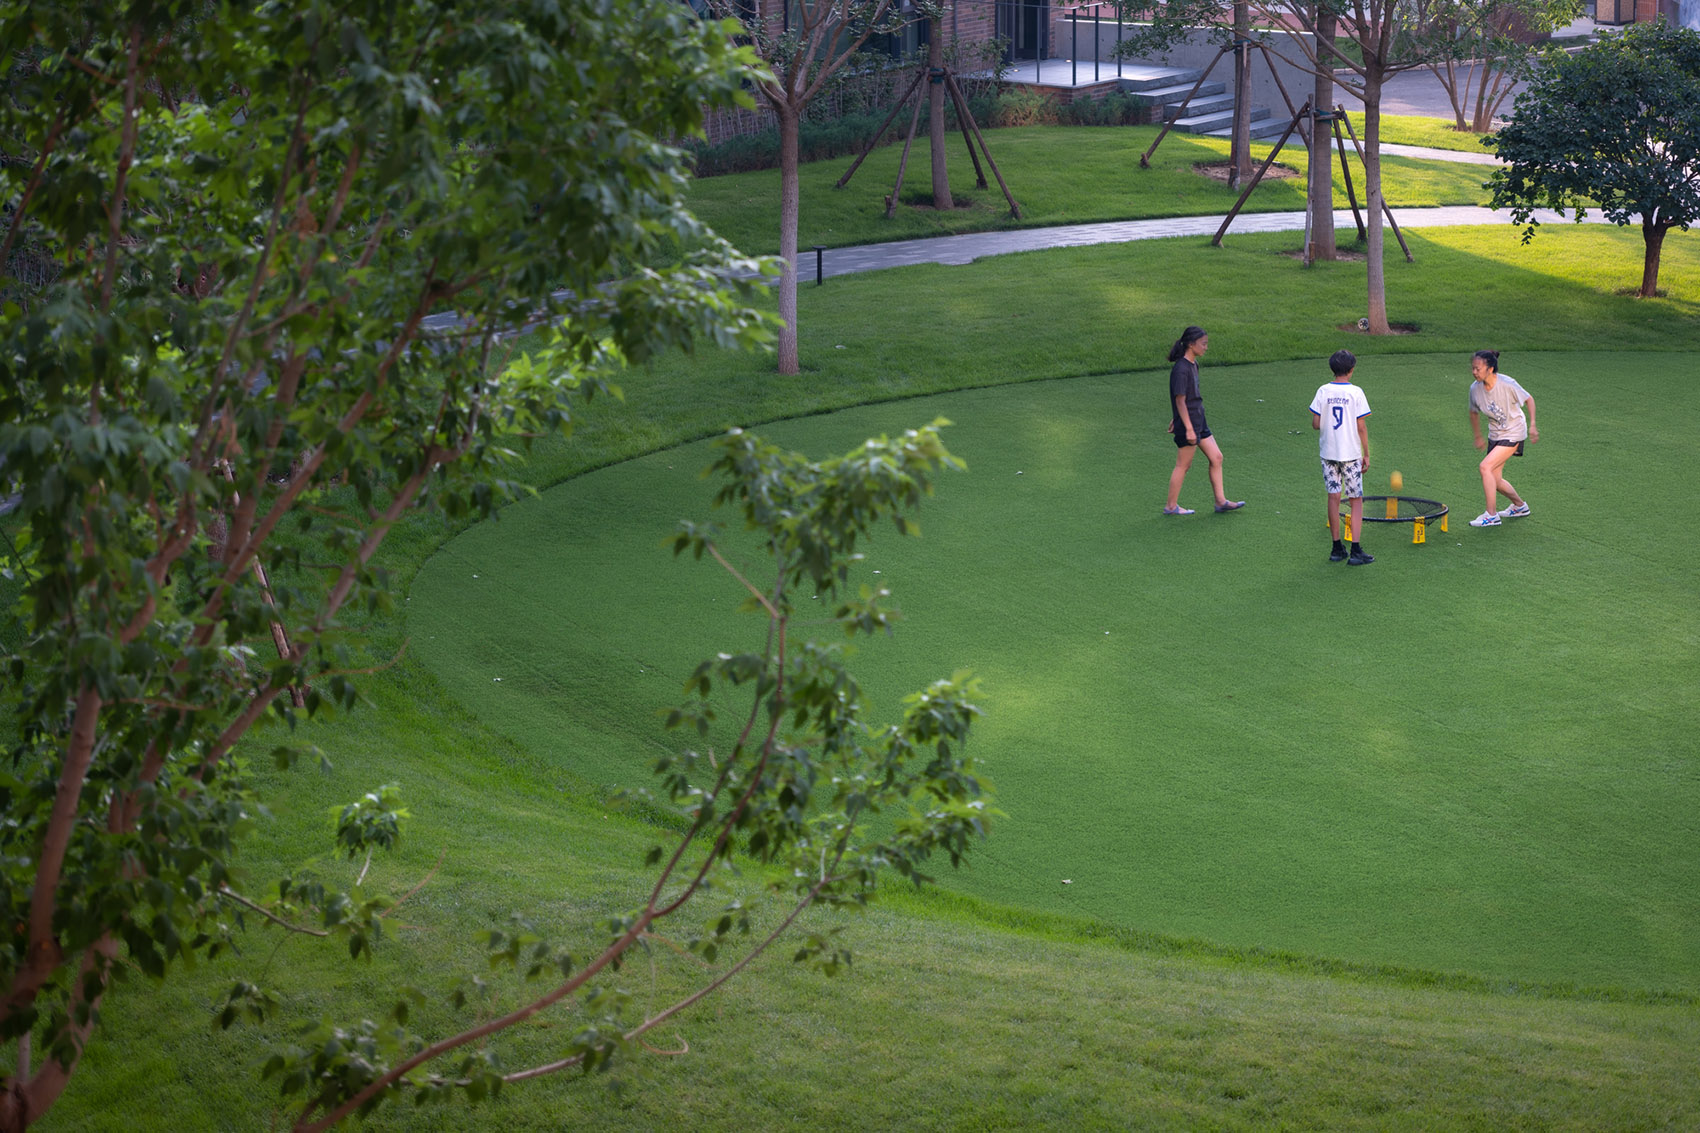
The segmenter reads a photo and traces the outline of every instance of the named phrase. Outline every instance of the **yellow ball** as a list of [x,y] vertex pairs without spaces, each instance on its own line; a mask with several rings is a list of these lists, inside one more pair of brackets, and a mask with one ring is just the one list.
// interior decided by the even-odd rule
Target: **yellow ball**
[[1400,472],[1394,471],[1391,475],[1391,483],[1392,489],[1396,492],[1401,490],[1403,486],[1403,478]]

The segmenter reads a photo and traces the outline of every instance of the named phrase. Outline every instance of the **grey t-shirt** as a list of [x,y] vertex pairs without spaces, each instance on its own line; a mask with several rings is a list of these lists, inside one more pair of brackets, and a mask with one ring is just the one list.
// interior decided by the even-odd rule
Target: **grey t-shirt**
[[1500,372],[1491,392],[1479,381],[1473,381],[1470,387],[1469,396],[1471,409],[1488,419],[1488,440],[1522,441],[1527,439],[1529,426],[1521,405],[1529,399],[1529,394],[1515,380]]

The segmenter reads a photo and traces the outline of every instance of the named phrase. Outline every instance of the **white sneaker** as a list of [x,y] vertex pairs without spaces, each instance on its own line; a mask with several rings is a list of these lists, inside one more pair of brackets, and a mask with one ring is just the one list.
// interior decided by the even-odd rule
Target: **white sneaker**
[[1505,508],[1499,510],[1497,514],[1501,519],[1510,518],[1527,517],[1530,513],[1530,506],[1525,502],[1518,505],[1509,505]]
[[1484,527],[1500,525],[1502,521],[1498,512],[1485,512],[1469,521],[1469,525],[1475,527]]

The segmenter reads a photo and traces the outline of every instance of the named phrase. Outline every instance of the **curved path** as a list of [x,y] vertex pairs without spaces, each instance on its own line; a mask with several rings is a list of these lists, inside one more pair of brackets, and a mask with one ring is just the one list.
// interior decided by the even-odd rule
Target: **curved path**
[[[823,250],[820,273],[823,278],[881,269],[922,264],[964,265],[986,256],[1067,247],[1182,236],[1211,236],[1221,226],[1222,216],[1181,217],[1079,224],[923,238]],[[1399,208],[1393,212],[1402,229],[1511,223],[1509,212],[1478,206],[1446,206],[1433,208]],[[1225,239],[1237,233],[1303,230],[1305,222],[1304,211],[1271,213],[1242,213],[1236,217]],[[801,283],[813,279],[814,265],[807,250],[799,253],[798,275]],[[1356,226],[1350,210],[1335,211],[1336,228],[1349,231]],[[1546,209],[1535,214],[1541,223],[1569,223],[1572,219]],[[1609,223],[1595,211],[1587,220]],[[1463,154],[1466,159],[1489,155]]]
[[[1183,217],[1076,224],[914,239],[866,245],[824,249],[821,255],[819,277],[824,278],[860,272],[927,263],[962,265],[986,256],[1055,248],[1182,236],[1212,236],[1221,225],[1221,216]],[[1396,209],[1395,217],[1403,228],[1510,223],[1509,213],[1476,206]],[[1500,161],[1493,153],[1382,143],[1381,154],[1480,165],[1497,165]],[[1302,230],[1306,221],[1304,212],[1240,213],[1228,233]],[[807,249],[798,255],[798,279],[805,282],[815,273]],[[1335,211],[1336,228],[1355,229],[1355,220],[1348,210]],[[1542,224],[1568,220],[1544,209],[1536,214]],[[1597,213],[1587,219],[1603,222]]]

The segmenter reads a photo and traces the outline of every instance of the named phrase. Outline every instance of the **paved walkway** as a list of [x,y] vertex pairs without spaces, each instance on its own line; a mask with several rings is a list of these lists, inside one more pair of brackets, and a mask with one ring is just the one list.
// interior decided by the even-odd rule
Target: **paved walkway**
[[[1221,225],[1221,216],[1186,217],[1079,224],[915,239],[825,250],[822,254],[820,276],[826,278],[861,272],[920,264],[965,265],[983,257],[1037,250],[1183,236],[1211,237]],[[1394,215],[1402,231],[1440,226],[1510,224],[1510,213],[1476,206],[1394,209]],[[1223,237],[1229,243],[1235,234],[1304,230],[1305,212],[1241,213]],[[808,285],[815,277],[815,263],[810,250],[799,253],[799,281]],[[1356,222],[1348,209],[1334,212],[1337,232],[1353,233]],[[1537,214],[1542,223],[1570,222],[1545,209]],[[1587,219],[1604,223],[1596,211]]]
[[[1212,236],[1221,225],[1221,216],[1188,217],[1081,224],[894,241],[879,244],[827,249],[820,254],[819,278],[926,263],[963,265],[988,256],[1045,249],[1181,236]],[[1397,209],[1393,213],[1402,230],[1409,228],[1510,223],[1509,213],[1473,206]],[[1385,143],[1379,148],[1382,154],[1487,166],[1498,164],[1497,156],[1487,151],[1463,151]],[[1223,241],[1238,233],[1303,230],[1305,221],[1304,212],[1243,213],[1236,217]],[[816,263],[809,249],[799,251],[798,276],[804,284],[816,278]],[[1354,231],[1356,223],[1349,209],[1335,212],[1336,230]],[[1557,214],[1546,211],[1537,214],[1543,224],[1560,220]],[[1425,85],[1410,101],[1433,100]],[[1418,80],[1406,78],[1405,85],[1414,85]],[[1432,116],[1434,109],[1425,103],[1425,110]],[[1596,211],[1588,219],[1601,220]]]

